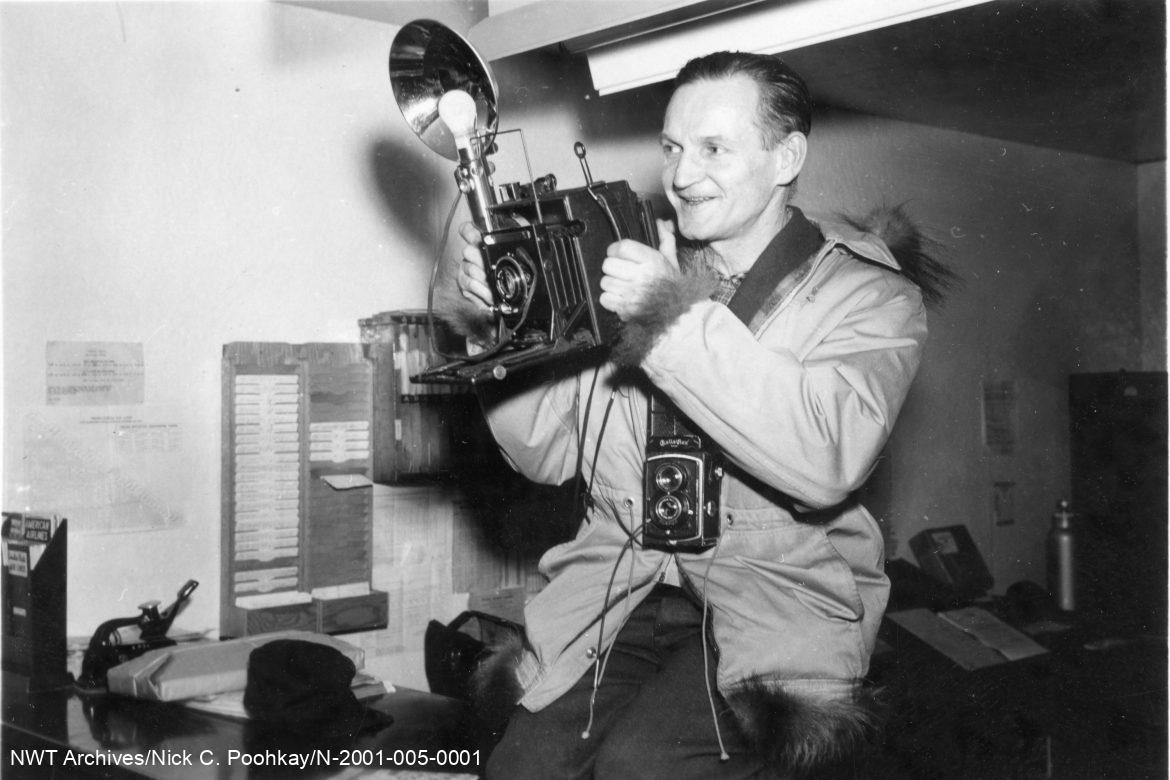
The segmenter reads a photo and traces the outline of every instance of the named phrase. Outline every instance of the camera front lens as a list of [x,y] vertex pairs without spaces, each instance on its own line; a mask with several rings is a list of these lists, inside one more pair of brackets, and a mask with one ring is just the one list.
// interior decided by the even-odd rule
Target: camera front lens
[[674,464],[665,464],[658,467],[654,476],[655,483],[659,489],[665,492],[673,492],[681,488],[686,482],[685,474],[680,467]]
[[660,498],[654,505],[654,512],[657,522],[665,526],[672,526],[677,523],[684,510],[684,506],[680,499],[672,495],[668,495]]
[[518,306],[523,303],[527,293],[527,278],[522,268],[515,258],[510,255],[505,255],[497,261],[494,271],[494,286],[500,302],[513,306]]

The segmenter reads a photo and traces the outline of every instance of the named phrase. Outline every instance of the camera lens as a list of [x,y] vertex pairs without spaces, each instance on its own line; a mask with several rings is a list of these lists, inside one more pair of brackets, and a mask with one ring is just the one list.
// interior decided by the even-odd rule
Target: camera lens
[[679,519],[683,513],[684,509],[683,502],[675,496],[671,495],[666,495],[657,500],[654,506],[654,512],[657,522],[666,526],[673,526]]
[[503,256],[497,261],[493,270],[493,279],[495,289],[499,302],[511,307],[519,307],[523,304],[528,292],[528,284],[530,277],[515,256],[509,254]]
[[686,482],[685,473],[676,465],[670,463],[659,466],[655,472],[654,479],[658,488],[665,492],[674,492],[683,486]]

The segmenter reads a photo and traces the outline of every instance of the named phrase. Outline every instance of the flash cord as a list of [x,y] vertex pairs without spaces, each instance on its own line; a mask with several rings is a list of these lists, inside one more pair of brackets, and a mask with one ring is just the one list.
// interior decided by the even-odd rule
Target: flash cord
[[427,297],[427,326],[430,337],[428,347],[432,356],[437,356],[447,359],[455,359],[459,357],[444,352],[438,348],[435,334],[433,306],[434,294],[439,268],[444,256],[449,232],[455,215],[462,196],[461,192],[457,191],[442,227],[439,244],[436,252],[429,279]]

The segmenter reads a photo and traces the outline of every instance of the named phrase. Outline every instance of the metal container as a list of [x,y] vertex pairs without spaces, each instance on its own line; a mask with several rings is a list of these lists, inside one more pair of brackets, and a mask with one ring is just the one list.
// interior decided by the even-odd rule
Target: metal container
[[1052,523],[1048,538],[1048,588],[1059,609],[1066,612],[1074,612],[1077,606],[1076,599],[1075,565],[1076,543],[1073,525],[1073,513],[1069,510],[1069,501],[1061,499],[1057,504],[1057,508],[1052,517]]

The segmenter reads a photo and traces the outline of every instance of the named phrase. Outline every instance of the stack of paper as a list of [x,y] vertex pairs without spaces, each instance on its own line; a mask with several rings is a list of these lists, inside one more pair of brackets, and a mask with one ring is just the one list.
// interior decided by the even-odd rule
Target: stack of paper
[[970,607],[936,614],[926,609],[913,609],[888,614],[889,619],[943,654],[967,671],[1042,654],[1048,651],[1022,633],[1003,622],[987,611],[977,607]]

